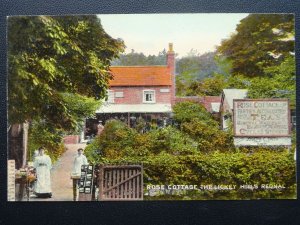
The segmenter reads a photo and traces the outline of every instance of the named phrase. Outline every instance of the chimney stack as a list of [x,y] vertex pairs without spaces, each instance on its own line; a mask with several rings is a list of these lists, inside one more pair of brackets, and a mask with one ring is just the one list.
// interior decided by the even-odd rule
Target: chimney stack
[[174,53],[173,48],[173,43],[169,43],[169,48],[168,53]]
[[171,81],[172,85],[171,90],[171,104],[173,105],[175,102],[175,70],[175,53],[173,49],[173,43],[169,43],[169,48],[167,54],[167,66],[169,69],[171,76]]

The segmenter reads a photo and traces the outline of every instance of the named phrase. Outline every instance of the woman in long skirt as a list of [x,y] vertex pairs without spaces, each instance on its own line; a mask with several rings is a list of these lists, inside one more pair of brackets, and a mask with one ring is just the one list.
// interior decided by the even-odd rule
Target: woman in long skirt
[[50,172],[52,165],[50,157],[44,153],[44,148],[42,147],[40,148],[39,149],[39,155],[35,158],[34,165],[34,166],[36,170],[37,180],[35,190],[35,194],[39,197],[52,197],[51,183]]

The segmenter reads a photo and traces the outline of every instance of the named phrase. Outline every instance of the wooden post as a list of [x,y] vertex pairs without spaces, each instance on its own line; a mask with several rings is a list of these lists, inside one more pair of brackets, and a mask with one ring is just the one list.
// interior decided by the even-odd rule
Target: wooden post
[[77,199],[77,194],[78,180],[80,179],[76,178],[72,178],[73,182],[73,201],[76,201]]
[[103,165],[100,165],[99,168],[99,194],[98,199],[101,200],[103,199]]
[[130,128],[130,113],[128,111],[128,125]]
[[28,141],[28,134],[29,124],[26,122],[22,124],[23,126],[23,152],[22,167],[25,167],[27,163],[27,151],[28,147],[27,149]]
[[141,165],[141,171],[140,169],[141,173],[141,187],[140,185],[141,189],[141,193],[140,191],[141,195],[141,200],[143,200],[143,193],[144,189],[143,178],[143,165]]

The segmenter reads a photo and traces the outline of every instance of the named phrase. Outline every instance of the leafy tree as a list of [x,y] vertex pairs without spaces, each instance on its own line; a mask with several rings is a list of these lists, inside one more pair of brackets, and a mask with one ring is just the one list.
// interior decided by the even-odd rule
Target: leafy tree
[[[112,78],[109,69],[111,59],[117,57],[120,51],[124,50],[124,45],[122,41],[111,38],[103,29],[99,19],[95,16],[20,16],[8,18],[8,102],[8,116],[11,126],[10,135],[16,137],[11,139],[9,154],[10,158],[19,158],[23,157],[17,152],[23,152],[19,144],[18,148],[16,142],[18,134],[22,135],[19,124],[32,121],[43,121],[52,126],[68,130],[76,128],[78,117],[89,115],[96,102],[92,102],[91,98],[100,99],[106,95],[106,89],[108,85],[108,81]],[[82,103],[86,101],[85,105],[93,106],[84,111],[85,107],[80,111],[70,102],[77,99]]]
[[214,71],[214,74],[220,74],[226,77],[232,76],[231,75],[232,69],[232,60],[228,59],[226,56],[222,56],[222,55],[216,52],[214,56],[214,60],[218,68],[219,68],[218,71]]
[[63,131],[62,130],[52,126],[51,124],[48,124],[44,121],[33,121],[29,129],[28,146],[29,153],[27,157],[29,161],[30,160],[33,160],[34,151],[38,149],[40,146],[44,146],[46,150],[52,161],[53,162],[57,160],[61,154],[65,151],[65,147],[63,143],[62,142]]
[[[211,52],[205,53],[201,55],[196,52],[192,50],[186,57],[183,57],[177,61],[176,70],[178,75],[176,77],[176,94],[180,96],[213,95],[220,95],[219,91],[213,91],[217,88],[218,84],[214,85],[214,81],[218,82],[222,76],[226,77],[229,75],[231,66],[228,60],[224,57],[218,56],[215,52]],[[223,84],[226,81],[222,81]],[[203,82],[204,84],[205,87],[203,87]],[[206,90],[201,91],[205,88]],[[210,81],[212,81],[210,85]]]
[[262,76],[266,76],[267,74],[264,69],[267,67],[278,65],[294,51],[294,15],[290,14],[251,14],[239,22],[241,23],[237,26],[236,31],[229,39],[224,40],[218,48],[218,52],[232,60],[232,71],[233,75],[242,74],[248,77]]
[[251,98],[289,98],[292,108],[295,108],[296,100],[296,80],[295,59],[293,56],[289,56],[279,65],[266,68],[265,71],[266,73],[271,74],[270,77],[257,77],[252,79],[249,88],[248,96]]
[[192,55],[192,56],[183,57],[177,61],[176,66],[176,73],[177,73],[187,82],[198,78],[201,68],[199,57],[199,56]]
[[112,65],[117,66],[130,66],[149,65],[166,65],[166,55],[167,53],[165,49],[164,49],[156,55],[149,55],[147,56],[143,54],[145,53],[138,53],[134,51],[134,49],[132,49],[132,51],[130,53],[126,54],[122,54],[117,58],[116,58],[112,61]]
[[113,39],[103,30],[99,19],[95,16],[71,16],[61,17],[39,16],[33,17],[24,16],[20,17],[10,17],[8,20],[8,51],[9,65],[8,69],[9,77],[9,119],[10,123],[18,123],[37,118],[43,118],[54,124],[63,124],[64,127],[70,128],[75,122],[61,93],[67,92],[92,97],[99,99],[105,97],[108,82],[111,77],[109,70],[110,60],[118,54],[122,50],[124,45],[121,41]]
[[211,77],[204,78],[202,81],[193,81],[186,92],[187,96],[219,96],[222,92],[223,89],[227,87],[227,82],[225,76],[224,76],[220,74],[215,74]]
[[197,119],[205,121],[207,123],[217,126],[217,122],[213,120],[213,119],[212,115],[208,112],[207,111],[204,106],[200,105],[200,104],[187,101],[183,101],[185,102],[180,102],[174,105],[173,107],[174,119],[177,123],[181,124],[185,122],[190,122],[194,119]]

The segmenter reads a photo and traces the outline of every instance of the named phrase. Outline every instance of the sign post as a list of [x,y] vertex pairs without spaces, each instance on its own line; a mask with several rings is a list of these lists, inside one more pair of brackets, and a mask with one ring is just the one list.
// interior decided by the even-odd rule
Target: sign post
[[7,187],[8,201],[15,201],[15,160],[8,160],[7,167],[8,173]]

